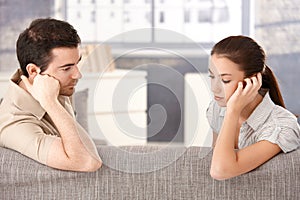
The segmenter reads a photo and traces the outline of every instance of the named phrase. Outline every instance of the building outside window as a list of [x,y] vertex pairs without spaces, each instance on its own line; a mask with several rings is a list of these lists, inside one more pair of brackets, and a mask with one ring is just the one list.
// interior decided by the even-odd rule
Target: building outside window
[[[138,44],[138,45],[151,43],[167,45],[176,48],[188,47],[189,44],[183,45],[186,41],[158,34],[154,29],[167,29],[183,35],[204,46],[208,49],[217,41],[225,36],[236,34],[253,35],[254,25],[254,10],[252,4],[257,3],[255,0],[153,0],[88,0],[84,1],[80,0],[50,0],[40,1],[28,0],[26,1],[21,1],[17,4],[13,1],[2,1],[0,4],[0,29],[1,33],[0,40],[0,71],[12,71],[18,64],[15,53],[15,42],[20,32],[26,28],[33,19],[41,17],[52,17],[69,21],[78,31],[83,43],[100,43],[108,41],[111,42],[114,50],[118,48]],[[139,29],[143,29],[148,30],[138,35],[123,37],[114,37],[123,33]]]
[[[157,28],[171,30],[184,35],[196,42],[201,43],[213,43],[229,35],[237,34],[251,35],[253,29],[252,24],[251,7],[248,6],[252,0],[162,0],[147,0],[143,1],[137,0],[98,0],[82,2],[78,1],[66,0],[65,3],[64,15],[66,20],[73,24],[78,30],[84,42],[103,42],[109,40],[114,36],[129,31],[137,29],[149,29],[149,34],[132,38],[122,38],[112,42],[129,43],[140,42],[145,43],[149,42],[176,43],[181,43],[185,41],[180,41],[176,38],[162,37],[157,36],[151,29]],[[86,20],[90,18],[95,20]],[[74,14],[79,12],[82,14]]]

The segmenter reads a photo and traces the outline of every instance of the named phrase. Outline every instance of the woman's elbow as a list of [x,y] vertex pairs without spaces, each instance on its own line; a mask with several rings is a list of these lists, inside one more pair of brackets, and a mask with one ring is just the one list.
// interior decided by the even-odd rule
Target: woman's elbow
[[213,179],[218,180],[225,180],[226,178],[222,175],[224,174],[217,172],[219,171],[213,170],[211,168],[210,173],[210,175]]
[[231,171],[223,166],[212,166],[210,170],[210,175],[213,179],[221,181],[221,180],[225,180],[233,177],[235,176],[231,173],[229,172]]

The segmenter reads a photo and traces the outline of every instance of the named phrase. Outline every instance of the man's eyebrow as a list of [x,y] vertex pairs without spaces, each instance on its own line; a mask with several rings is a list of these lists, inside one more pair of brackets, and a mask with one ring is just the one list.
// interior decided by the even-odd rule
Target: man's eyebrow
[[79,63],[81,61],[82,57],[81,55],[79,59],[77,62],[78,63],[68,63],[64,65],[58,67],[60,68],[72,66]]

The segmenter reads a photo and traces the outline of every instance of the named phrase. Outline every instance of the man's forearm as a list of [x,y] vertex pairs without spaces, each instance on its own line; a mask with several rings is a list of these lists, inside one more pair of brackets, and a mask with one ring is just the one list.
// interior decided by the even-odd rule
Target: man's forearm
[[52,101],[50,105],[45,106],[45,108],[58,130],[61,136],[61,140],[63,144],[62,144],[67,157],[70,159],[77,159],[81,157],[91,156],[97,160],[101,160],[96,149],[94,144],[86,132],[80,126],[75,120],[65,109],[58,101]]

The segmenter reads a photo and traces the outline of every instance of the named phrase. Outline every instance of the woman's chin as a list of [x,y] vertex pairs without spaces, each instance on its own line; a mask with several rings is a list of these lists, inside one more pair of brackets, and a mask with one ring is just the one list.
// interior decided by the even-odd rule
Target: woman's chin
[[216,101],[219,106],[222,107],[226,107],[226,102],[220,101]]

